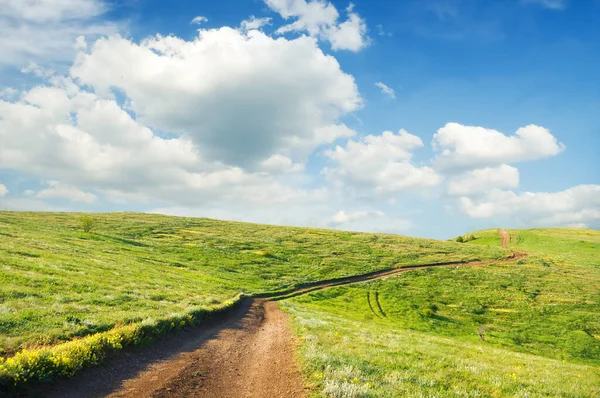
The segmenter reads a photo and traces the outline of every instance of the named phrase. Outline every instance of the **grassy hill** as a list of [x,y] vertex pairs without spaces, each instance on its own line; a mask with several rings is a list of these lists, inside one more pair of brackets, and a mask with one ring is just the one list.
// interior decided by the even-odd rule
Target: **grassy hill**
[[[389,279],[333,289],[296,298],[281,303],[293,317],[296,331],[302,342],[301,358],[305,376],[315,396],[371,396],[375,397],[410,396],[463,397],[470,396],[515,396],[584,397],[600,396],[600,231],[561,229],[540,229],[523,231],[510,231],[513,248],[531,252],[532,256],[517,263],[493,265],[475,268],[435,269],[406,273]],[[475,233],[475,240],[463,244],[465,248],[501,246],[497,230]]]
[[71,213],[36,213],[0,212],[0,357],[9,356],[20,349],[55,344],[75,338],[109,330],[116,325],[147,324],[170,317],[179,319],[199,309],[210,309],[233,299],[241,292],[249,294],[282,290],[304,283],[407,265],[500,258],[507,255],[506,251],[495,248],[468,246],[453,243],[388,235],[356,233],[305,228],[296,228],[144,214],[94,214],[95,224],[91,233],[83,232],[79,222],[80,215]]

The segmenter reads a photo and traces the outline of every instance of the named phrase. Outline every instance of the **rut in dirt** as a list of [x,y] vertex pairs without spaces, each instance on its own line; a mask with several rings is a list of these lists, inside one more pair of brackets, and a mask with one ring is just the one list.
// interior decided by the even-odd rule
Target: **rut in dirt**
[[[297,346],[287,315],[280,310],[275,301],[337,286],[384,278],[413,270],[441,267],[474,266],[513,262],[528,254],[514,251],[512,257],[504,260],[480,262],[422,265],[375,272],[363,275],[324,281],[285,292],[266,298],[244,299],[228,313],[219,315],[199,326],[170,333],[149,347],[133,352],[123,353],[111,359],[103,366],[84,370],[71,379],[56,381],[34,395],[59,398],[116,397],[184,397],[231,398],[242,397],[263,398],[304,397],[301,375],[294,357]],[[372,303],[376,305],[375,295]]]

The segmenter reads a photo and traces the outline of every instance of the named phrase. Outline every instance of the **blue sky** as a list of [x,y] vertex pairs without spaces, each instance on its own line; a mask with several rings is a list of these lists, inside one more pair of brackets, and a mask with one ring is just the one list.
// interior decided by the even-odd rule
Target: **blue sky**
[[30,3],[8,0],[0,12],[1,53],[0,68],[0,209],[80,211],[138,211],[447,238],[478,229],[568,226],[600,229],[600,1],[516,0],[485,2],[472,0],[354,1],[260,0],[244,1],[38,0]]

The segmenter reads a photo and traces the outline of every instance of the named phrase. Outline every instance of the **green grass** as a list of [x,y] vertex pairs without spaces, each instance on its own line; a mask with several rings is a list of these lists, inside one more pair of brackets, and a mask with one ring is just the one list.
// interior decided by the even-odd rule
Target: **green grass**
[[[534,253],[530,258],[514,263],[472,268],[449,268],[410,272],[383,280],[332,289],[288,300],[282,304],[293,316],[296,333],[302,338],[301,360],[307,382],[315,396],[437,396],[538,396],[587,397],[600,395],[600,231],[551,229],[544,230],[511,231],[513,248]],[[466,248],[500,246],[497,230],[475,233],[475,240],[461,244]]]
[[286,227],[129,213],[91,215],[96,219],[91,233],[84,233],[79,222],[80,215],[72,213],[36,213],[0,212],[0,356],[10,356],[20,349],[51,345],[96,333],[108,331],[116,325],[147,322],[184,314],[223,303],[242,292],[248,294],[279,291],[306,283],[406,265],[500,258],[507,255],[504,250],[380,234],[370,234]]

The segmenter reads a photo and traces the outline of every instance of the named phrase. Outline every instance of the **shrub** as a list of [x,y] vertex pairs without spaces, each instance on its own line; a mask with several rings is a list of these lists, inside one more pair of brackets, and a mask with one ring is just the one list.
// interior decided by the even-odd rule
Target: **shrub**
[[81,216],[79,220],[81,226],[84,232],[89,233],[92,229],[95,221],[93,217],[89,216],[85,215],[87,216]]
[[456,238],[456,242],[463,243],[469,242],[474,240],[476,239],[474,235],[467,235],[465,236],[460,236]]

